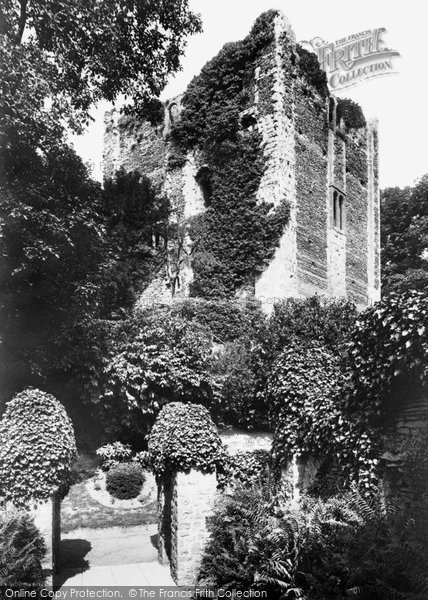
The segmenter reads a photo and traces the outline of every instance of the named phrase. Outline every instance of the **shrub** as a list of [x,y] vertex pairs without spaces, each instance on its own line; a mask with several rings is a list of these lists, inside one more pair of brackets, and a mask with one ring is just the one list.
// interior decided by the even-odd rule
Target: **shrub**
[[198,405],[173,402],[164,407],[157,418],[148,439],[148,449],[153,470],[159,476],[172,471],[188,471],[193,468],[205,472],[214,472],[223,462],[225,454],[217,429],[205,407]]
[[44,541],[28,514],[15,512],[0,513],[0,586],[15,587],[25,587],[29,586],[40,587],[44,586],[44,577],[41,562],[46,553],[46,549]]
[[120,499],[132,499],[137,497],[140,493],[145,480],[145,478],[139,465],[135,463],[122,463],[114,466],[107,472],[106,479],[106,490],[114,497]]
[[412,515],[396,502],[385,505],[380,494],[369,502],[354,490],[347,494],[326,500],[303,499],[299,506],[292,505],[279,494],[274,494],[270,488],[260,486],[251,489],[237,488],[232,495],[222,499],[215,510],[211,535],[202,560],[198,584],[236,590],[254,588],[267,591],[269,598],[313,598],[341,600],[354,596],[362,600],[384,600],[388,598],[399,600],[424,600],[428,588],[426,575],[428,564],[428,548],[426,531],[420,518],[424,515]]
[[63,406],[51,395],[36,389],[28,388],[13,398],[7,405],[6,410],[0,423],[0,493],[6,501],[10,501],[16,505],[25,507],[33,503],[46,500],[59,489],[63,494],[67,491],[70,480],[72,463],[76,456],[76,449],[73,426]]
[[120,463],[129,461],[132,455],[132,449],[128,444],[124,444],[120,442],[113,442],[105,445],[96,450],[96,454],[101,460],[101,465],[102,469],[106,471]]

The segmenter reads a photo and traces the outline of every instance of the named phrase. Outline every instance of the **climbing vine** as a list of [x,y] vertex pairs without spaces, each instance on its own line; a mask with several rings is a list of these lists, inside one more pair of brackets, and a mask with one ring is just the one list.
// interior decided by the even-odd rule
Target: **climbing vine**
[[[192,295],[204,297],[230,297],[242,286],[250,282],[256,272],[261,271],[273,254],[289,216],[289,208],[285,201],[275,208],[271,204],[257,201],[257,193],[264,171],[265,163],[261,146],[261,134],[253,127],[251,118],[247,123],[240,120],[244,110],[251,107],[254,90],[253,76],[258,53],[274,42],[273,20],[277,11],[268,11],[258,19],[249,35],[242,41],[225,45],[218,55],[206,65],[189,86],[182,101],[184,108],[179,121],[174,124],[171,135],[176,147],[183,153],[190,149],[198,150],[204,170],[204,186],[207,208],[204,213],[193,219],[191,235],[197,246],[193,261],[195,279],[191,291]],[[181,163],[175,152],[172,166]]]

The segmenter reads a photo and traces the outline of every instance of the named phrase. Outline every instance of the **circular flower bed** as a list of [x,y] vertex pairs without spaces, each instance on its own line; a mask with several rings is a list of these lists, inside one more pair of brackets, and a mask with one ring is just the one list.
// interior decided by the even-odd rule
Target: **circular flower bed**
[[106,490],[115,498],[123,500],[135,499],[140,493],[145,480],[141,467],[135,463],[121,463],[109,470],[106,476]]

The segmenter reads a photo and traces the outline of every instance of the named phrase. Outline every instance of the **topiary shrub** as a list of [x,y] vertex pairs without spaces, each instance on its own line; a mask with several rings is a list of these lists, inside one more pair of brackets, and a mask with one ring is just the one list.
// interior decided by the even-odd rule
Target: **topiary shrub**
[[70,480],[71,466],[76,456],[76,447],[73,426],[63,406],[51,395],[34,388],[28,388],[14,397],[7,405],[0,426],[0,496],[6,501],[10,501],[16,506],[24,507],[47,500],[59,489],[62,494],[66,493]]
[[0,586],[9,587],[42,587],[44,583],[44,576],[41,562],[46,553],[45,542],[28,514],[14,511],[10,512],[0,513]]
[[107,473],[106,478],[106,489],[114,498],[121,499],[132,499],[137,497],[140,493],[145,480],[143,473],[139,464],[134,462],[132,463],[122,463],[112,467]]
[[153,470],[157,476],[174,471],[182,471],[186,472],[193,468],[210,474],[223,464],[225,453],[218,431],[206,408],[200,405],[173,402],[164,407],[157,418],[148,439],[148,449]]
[[97,449],[96,452],[97,456],[101,459],[101,468],[106,471],[120,463],[130,461],[132,454],[132,450],[130,445],[119,442],[112,442],[114,443],[107,444]]

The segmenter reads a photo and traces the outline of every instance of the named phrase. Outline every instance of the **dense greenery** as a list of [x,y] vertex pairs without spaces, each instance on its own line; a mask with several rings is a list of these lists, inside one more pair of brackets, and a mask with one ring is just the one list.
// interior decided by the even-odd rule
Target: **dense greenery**
[[15,506],[25,507],[48,499],[59,490],[64,493],[70,480],[72,462],[76,455],[76,450],[73,427],[63,407],[54,397],[39,390],[29,388],[16,396],[8,403],[0,423],[0,499],[13,502]]
[[314,87],[323,98],[329,97],[329,92],[326,73],[321,68],[318,59],[314,53],[308,51],[299,44],[295,45],[299,58],[299,67],[311,87]]
[[101,468],[106,471],[120,463],[127,462],[132,458],[132,450],[130,445],[119,442],[114,442],[112,443],[106,444],[96,450],[96,454],[101,461]]
[[353,393],[350,398],[350,407],[360,422],[367,424],[383,424],[386,416],[394,407],[394,400],[399,400],[405,390],[405,395],[417,393],[420,388],[426,384],[427,370],[428,335],[428,297],[426,292],[410,291],[404,294],[392,294],[384,300],[369,308],[360,315],[353,332],[349,350],[353,387]]
[[193,468],[206,473],[214,472],[224,461],[224,449],[217,430],[206,408],[197,404],[185,404],[178,402],[172,402],[164,407],[157,418],[148,439],[148,449],[152,468],[156,475],[160,476],[173,471],[182,471],[186,472]]
[[221,469],[218,474],[219,487],[229,486],[233,488],[241,485],[251,487],[255,484],[270,479],[272,468],[271,470],[272,463],[270,451],[261,449],[250,451],[242,451],[232,454],[227,454],[223,462]]
[[4,0],[0,9],[1,80],[0,129],[3,142],[14,144],[18,138],[30,145],[45,145],[57,142],[63,131],[64,122],[79,132],[88,121],[90,108],[100,99],[111,101],[122,95],[134,101],[128,108],[143,109],[152,96],[158,96],[166,84],[169,75],[178,70],[188,35],[201,31],[200,19],[189,10],[187,0],[175,2],[107,0],[101,3],[91,0],[76,0],[72,5],[62,0]]
[[45,581],[41,562],[46,554],[45,542],[28,514],[24,513],[7,511],[8,512],[0,512],[0,587],[17,588],[40,588],[44,585]]
[[403,292],[409,289],[417,289],[423,291],[428,286],[428,258],[426,254],[428,235],[428,176],[426,175],[417,182],[415,186],[402,189],[398,188],[388,188],[382,191],[381,198],[381,241],[382,285],[383,295],[392,291]]
[[268,591],[268,598],[301,598],[307,600],[342,600],[351,596],[364,600],[384,600],[391,597],[400,600],[423,600],[428,589],[426,578],[428,541],[421,520],[409,518],[407,510],[395,503],[385,507],[379,497],[369,502],[355,491],[326,501],[305,499],[298,508],[268,487],[236,488],[233,494],[220,500],[213,521],[212,534],[204,555],[199,575],[200,585],[242,590],[255,589]]
[[133,499],[137,497],[140,493],[145,480],[140,465],[134,462],[130,463],[125,462],[116,465],[109,469],[106,476],[106,490],[115,498],[123,500]]
[[201,402],[212,406],[212,392],[210,383],[209,362],[211,351],[211,338],[205,329],[173,315],[167,310],[161,310],[135,316],[124,324],[121,333],[115,336],[112,346],[112,350],[103,370],[99,375],[99,395],[96,402],[100,415],[109,432],[134,442],[149,430],[162,406],[171,401]]
[[289,209],[285,201],[274,209],[270,204],[257,201],[257,192],[264,170],[264,164],[260,133],[241,124],[239,114],[251,104],[255,60],[260,50],[267,47],[273,40],[273,19],[276,11],[270,11],[259,17],[249,35],[243,41],[227,44],[215,58],[205,65],[200,74],[192,80],[182,100],[184,108],[179,121],[173,125],[172,136],[175,143],[183,152],[189,149],[198,149],[204,170],[203,184],[207,207],[204,213],[193,219],[192,235],[195,245],[193,260],[195,279],[192,285],[192,295],[206,297],[230,297],[242,286],[251,282],[256,272],[260,271],[272,255],[288,219]]
[[359,129],[366,126],[366,121],[362,109],[358,104],[347,98],[337,98],[336,119],[337,125],[340,126],[342,118],[346,128],[347,129]]

